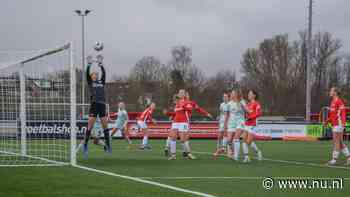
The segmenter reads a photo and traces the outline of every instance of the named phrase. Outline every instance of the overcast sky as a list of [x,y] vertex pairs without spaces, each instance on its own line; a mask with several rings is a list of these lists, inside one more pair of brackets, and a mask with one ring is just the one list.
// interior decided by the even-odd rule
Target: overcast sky
[[[160,59],[164,64],[170,60],[170,47],[178,45],[186,45],[191,47],[193,52],[193,62],[210,75],[221,69],[233,69],[240,70],[240,62],[242,54],[247,48],[256,47],[261,40],[280,33],[288,33],[291,39],[296,38],[298,31],[307,27],[307,6],[308,0],[54,0],[2,0],[0,8],[0,51],[7,50],[27,50],[53,47],[70,40],[74,41],[76,48],[76,60],[80,65],[81,43],[81,18],[77,17],[72,10],[89,8],[93,10],[87,21],[87,53],[91,53],[94,41],[102,41],[105,45],[104,55],[108,73],[121,75],[129,73],[130,69],[141,57],[151,55]],[[345,53],[350,53],[350,0],[315,0],[314,15],[314,31],[329,31],[342,40],[344,46],[341,50]]]

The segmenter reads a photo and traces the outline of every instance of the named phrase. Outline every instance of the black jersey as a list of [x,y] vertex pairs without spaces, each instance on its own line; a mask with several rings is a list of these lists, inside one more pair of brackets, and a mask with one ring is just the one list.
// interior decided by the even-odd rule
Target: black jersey
[[91,79],[90,74],[90,69],[91,65],[90,63],[87,67],[86,75],[87,77],[87,81],[90,92],[90,97],[91,103],[104,103],[106,102],[105,93],[105,74],[106,76],[105,70],[102,64],[99,64],[100,69],[101,67],[102,74],[101,79],[94,81]]

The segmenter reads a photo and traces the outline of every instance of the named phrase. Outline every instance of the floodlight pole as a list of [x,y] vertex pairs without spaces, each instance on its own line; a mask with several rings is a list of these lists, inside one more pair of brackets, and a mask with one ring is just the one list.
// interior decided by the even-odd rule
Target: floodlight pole
[[[75,10],[75,14],[76,12],[78,16],[81,16],[82,22],[82,29],[81,33],[82,33],[81,37],[82,41],[82,77],[82,88],[81,90],[82,98],[81,100],[82,104],[85,104],[85,69],[85,17],[92,11],[87,9],[88,10],[81,11],[83,10]],[[85,112],[84,107],[83,106],[82,111],[83,109],[83,116]]]
[[312,11],[313,5],[313,0],[309,0],[309,15],[308,20],[309,18],[308,25],[308,32],[307,49],[307,53],[306,76],[306,111],[305,118],[306,116],[306,121],[310,121],[311,111],[311,76],[312,56],[312,19],[313,15]]

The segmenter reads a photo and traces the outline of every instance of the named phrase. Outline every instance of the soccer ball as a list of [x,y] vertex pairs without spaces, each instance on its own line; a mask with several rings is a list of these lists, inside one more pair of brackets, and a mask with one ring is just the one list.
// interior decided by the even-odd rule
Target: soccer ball
[[94,49],[97,51],[102,51],[104,47],[103,43],[101,42],[96,42],[94,46]]

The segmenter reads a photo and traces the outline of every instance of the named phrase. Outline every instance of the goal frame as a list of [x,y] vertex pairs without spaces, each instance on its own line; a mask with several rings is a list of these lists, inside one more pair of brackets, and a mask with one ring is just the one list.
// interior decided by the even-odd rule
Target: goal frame
[[[69,58],[70,87],[70,155],[69,162],[64,162],[49,160],[46,160],[56,164],[62,165],[66,164],[75,165],[77,164],[76,153],[75,149],[76,149],[77,132],[76,130],[77,126],[76,113],[77,112],[76,107],[76,67],[74,63],[73,43],[72,41],[65,44],[55,48],[44,51],[40,51],[37,55],[32,56],[13,63],[2,66],[0,66],[0,70],[5,69],[14,65],[18,65],[19,66],[18,70],[20,83],[19,86],[20,95],[19,116],[19,120],[21,125],[20,142],[20,156],[27,157],[33,157],[27,154],[27,139],[26,126],[27,122],[26,113],[26,83],[24,70],[25,64],[33,61],[45,56],[59,52],[64,50],[68,50]],[[47,166],[51,166],[48,163]]]

